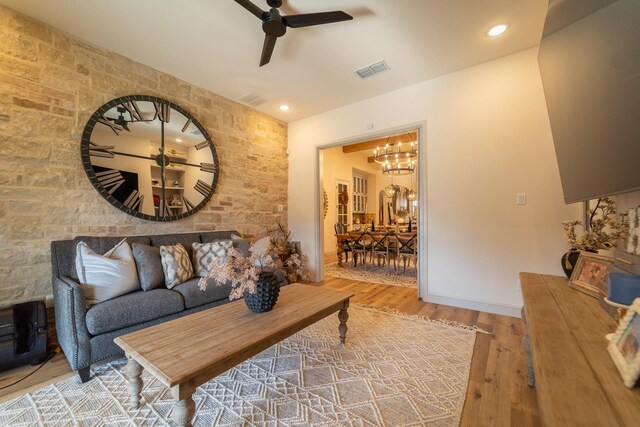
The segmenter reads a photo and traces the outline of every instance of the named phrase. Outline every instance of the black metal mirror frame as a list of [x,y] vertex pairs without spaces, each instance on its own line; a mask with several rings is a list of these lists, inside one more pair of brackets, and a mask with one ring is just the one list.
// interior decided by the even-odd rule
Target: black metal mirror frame
[[[196,118],[187,111],[176,104],[162,98],[148,95],[131,95],[113,99],[96,110],[88,121],[84,129],[81,140],[81,156],[83,167],[87,176],[94,187],[104,199],[121,211],[138,218],[154,221],[165,222],[182,219],[194,214],[204,207],[212,197],[217,187],[219,172],[219,160],[213,142],[205,129]],[[167,105],[174,110],[180,113],[192,122],[202,134],[207,143],[212,155],[212,161],[216,168],[211,185],[211,189],[199,204],[186,212],[177,215],[161,216],[157,216],[145,214],[134,209],[129,208],[110,194],[99,181],[94,170],[91,162],[90,149],[91,136],[94,128],[99,119],[111,109],[130,101],[140,101],[155,102]]]

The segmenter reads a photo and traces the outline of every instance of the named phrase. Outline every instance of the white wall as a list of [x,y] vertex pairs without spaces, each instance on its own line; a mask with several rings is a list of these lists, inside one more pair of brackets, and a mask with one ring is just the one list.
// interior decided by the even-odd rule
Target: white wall
[[354,169],[367,175],[368,179],[368,188],[367,213],[377,213],[377,198],[376,194],[377,180],[376,172],[381,168],[377,163],[368,163],[367,157],[371,155],[367,152],[363,151],[351,153],[343,153],[342,147],[334,147],[322,151],[322,157],[323,171],[322,176],[323,186],[327,193],[329,204],[328,212],[324,222],[324,253],[336,253],[336,240],[334,230],[334,225],[337,220],[337,207],[336,180],[342,180],[349,183],[349,211],[351,214],[353,207],[353,175]]
[[[424,299],[499,312],[515,313],[522,301],[518,285],[518,273],[522,271],[562,274],[559,258],[567,249],[562,236],[561,221],[570,218],[580,219],[580,205],[564,205],[543,92],[537,64],[537,48],[525,51],[289,124],[289,226],[302,242],[304,252],[317,262],[316,239],[319,235],[319,206],[317,188],[318,172],[316,147],[341,141],[358,139],[367,135],[426,121],[426,173],[420,173],[427,185],[428,198],[427,251],[421,252],[420,293]],[[516,206],[516,195],[520,192],[527,193],[527,206]],[[368,124],[373,124],[373,130],[366,131]]]

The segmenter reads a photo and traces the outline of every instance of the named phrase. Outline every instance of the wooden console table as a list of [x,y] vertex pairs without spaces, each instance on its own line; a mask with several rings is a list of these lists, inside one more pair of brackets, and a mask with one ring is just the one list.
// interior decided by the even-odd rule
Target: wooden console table
[[616,327],[615,321],[605,312],[596,299],[568,287],[567,279],[563,277],[528,273],[521,273],[520,278],[524,301],[524,307],[534,369],[536,394],[541,417],[544,426],[640,426],[640,388],[629,389],[625,386],[607,350],[607,342],[605,335],[614,331]]

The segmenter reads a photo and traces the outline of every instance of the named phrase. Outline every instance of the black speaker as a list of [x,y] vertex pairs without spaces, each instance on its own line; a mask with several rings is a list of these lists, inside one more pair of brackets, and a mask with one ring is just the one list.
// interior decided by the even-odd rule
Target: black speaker
[[43,301],[31,301],[0,309],[0,370],[6,370],[29,363],[35,365],[43,363],[47,356],[48,341],[46,309]]

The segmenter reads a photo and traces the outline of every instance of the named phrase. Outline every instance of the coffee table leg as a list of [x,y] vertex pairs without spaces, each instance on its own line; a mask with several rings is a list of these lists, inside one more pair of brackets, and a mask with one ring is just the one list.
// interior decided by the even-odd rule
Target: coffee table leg
[[127,375],[129,382],[128,386],[128,390],[130,395],[130,403],[133,409],[138,409],[140,405],[141,393],[143,382],[141,378],[141,374],[143,369],[141,365],[136,361],[132,357],[128,356],[128,362],[126,368]]
[[347,329],[348,331],[347,322],[349,316],[347,310],[349,306],[349,300],[347,300],[343,303],[343,307],[339,310],[338,316],[340,323],[339,325],[340,339],[341,344],[345,344]]
[[195,413],[195,403],[190,395],[189,397],[186,398],[177,402],[172,412],[171,418],[177,426],[182,427],[191,427],[191,420]]

